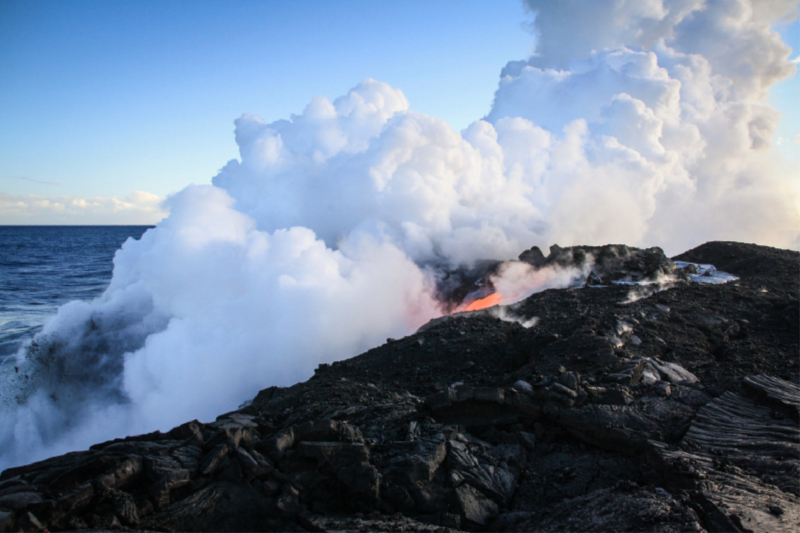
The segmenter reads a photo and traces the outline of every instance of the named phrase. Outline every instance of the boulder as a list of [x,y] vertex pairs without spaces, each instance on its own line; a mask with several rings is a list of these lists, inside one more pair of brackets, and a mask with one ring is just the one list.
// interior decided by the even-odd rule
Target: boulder
[[0,496],[0,509],[5,509],[13,511],[16,511],[24,509],[34,504],[42,501],[42,496],[37,492],[17,492],[3,496]]
[[202,458],[199,464],[199,471],[201,475],[206,475],[211,474],[218,470],[223,461],[226,457],[230,450],[230,447],[225,443],[217,445]]
[[166,529],[180,531],[257,531],[265,529],[270,517],[271,503],[260,493],[246,485],[226,482],[214,482],[188,497],[170,505],[165,509],[142,520],[139,526],[143,529]]
[[446,444],[444,440],[420,440],[408,443],[403,443],[399,451],[389,464],[390,470],[408,487],[424,481],[431,481],[446,456]]
[[143,472],[143,461],[141,457],[133,455],[118,465],[112,468],[97,478],[97,482],[102,485],[111,489],[119,487],[137,478]]
[[518,256],[518,260],[529,264],[536,268],[540,268],[546,263],[546,259],[544,255],[538,247],[536,246],[523,252]]
[[499,509],[496,503],[484,496],[477,490],[468,484],[463,484],[456,488],[454,491],[456,501],[461,514],[466,521],[478,526],[485,526],[489,523],[493,516],[497,514]]
[[0,532],[4,533],[7,532],[12,531],[16,521],[16,517],[14,513],[10,511],[6,511],[0,510]]

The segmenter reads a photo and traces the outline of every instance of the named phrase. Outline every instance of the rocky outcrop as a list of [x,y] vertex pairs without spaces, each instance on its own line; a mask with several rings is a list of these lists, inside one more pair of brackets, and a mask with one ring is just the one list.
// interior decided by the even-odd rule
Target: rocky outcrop
[[[580,269],[591,269],[586,282],[590,285],[600,285],[618,281],[636,282],[644,280],[655,281],[661,279],[674,277],[678,271],[676,265],[666,256],[661,248],[641,249],[620,245],[560,247],[554,244],[550,249],[550,253],[541,266],[573,267]],[[520,259],[527,256],[532,250],[523,253]]]
[[[536,270],[548,268],[569,269],[579,273],[576,282],[584,283],[588,286],[603,286],[613,283],[627,284],[642,283],[656,283],[663,284],[688,279],[700,273],[696,265],[677,264],[665,255],[662,249],[657,247],[642,249],[623,245],[585,246],[563,247],[552,245],[547,256],[536,246],[521,253],[516,261],[479,261],[470,268],[459,268],[448,273],[438,280],[439,295],[443,305],[451,311],[456,311],[465,303],[488,296],[494,292],[493,278],[513,263],[524,263]],[[708,276],[714,272],[703,271]]]
[[[550,531],[794,531],[800,523],[800,455],[798,341],[798,255],[792,252],[741,246],[738,260],[730,259],[735,243],[710,243],[741,280],[723,285],[678,283],[636,299],[625,284],[545,291],[517,304],[514,313],[539,322],[531,329],[479,313],[454,316],[349,360],[321,366],[312,379],[291,387],[263,389],[248,405],[208,423],[192,421],[170,430],[97,444],[90,449],[7,470],[0,474],[0,531],[111,529],[178,531],[453,531]],[[626,247],[591,248],[599,280],[670,274],[657,249],[629,254]],[[550,256],[527,252],[527,261],[556,261],[589,253],[586,247],[552,250]],[[682,258],[712,263],[715,256],[702,247]]]
[[[796,421],[777,413],[772,408],[742,393],[728,391],[711,401],[699,410],[683,438],[674,447],[655,440],[650,443],[651,453],[669,485],[685,487],[700,510],[719,530],[765,532],[796,531],[800,520],[800,430]],[[793,400],[800,398],[800,387],[785,381],[755,376],[744,380],[758,382],[767,393],[791,394]]]

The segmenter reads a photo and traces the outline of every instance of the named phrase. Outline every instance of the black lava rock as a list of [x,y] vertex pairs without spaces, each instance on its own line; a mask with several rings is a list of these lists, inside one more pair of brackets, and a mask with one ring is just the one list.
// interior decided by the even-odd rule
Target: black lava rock
[[[86,450],[7,470],[0,474],[0,530],[141,529],[193,531],[372,531],[442,531],[465,530],[524,531],[796,531],[800,518],[800,394],[798,290],[798,253],[745,244],[713,242],[673,259],[713,265],[741,279],[724,284],[691,283],[658,248],[643,250],[621,246],[553,248],[547,258],[535,247],[519,257],[533,267],[592,265],[591,280],[585,287],[540,292],[513,306],[518,322],[501,321],[485,311],[440,318],[415,333],[345,361],[322,366],[311,380],[286,388],[271,387],[260,392],[249,405],[207,424],[191,421],[172,430],[101,443]],[[497,271],[499,263],[489,262],[449,277],[446,294],[458,301]],[[642,287],[613,281],[665,280],[670,282]]]

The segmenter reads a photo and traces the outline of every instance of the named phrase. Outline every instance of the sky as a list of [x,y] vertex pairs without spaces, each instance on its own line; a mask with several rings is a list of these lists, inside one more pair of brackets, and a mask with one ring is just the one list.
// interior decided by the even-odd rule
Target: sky
[[[775,142],[776,146],[793,162],[800,163],[800,78],[796,73],[791,78],[774,86],[770,92],[770,103],[782,112],[782,118]],[[790,23],[780,24],[774,28],[781,34],[782,38],[793,50],[791,57],[797,65],[800,60],[800,23],[798,19]]]
[[[458,130],[488,113],[500,70],[509,59],[527,57],[533,49],[532,37],[524,28],[526,15],[519,0],[461,2],[457,10],[448,2],[301,1],[179,2],[46,2],[9,0],[0,3],[0,126],[0,194],[125,199],[135,190],[163,197],[193,183],[207,183],[228,160],[238,157],[232,122],[243,113],[253,113],[272,121],[300,112],[315,95],[339,96],[365,78],[376,78],[404,91],[416,110],[443,118]],[[10,218],[0,213],[0,223],[28,223],[24,217]],[[78,214],[62,219],[65,224],[82,218]],[[114,217],[94,223],[115,223]]]
[[[458,132],[489,111],[502,67],[510,60],[529,58],[536,44],[528,27],[532,18],[519,0],[465,1],[459,3],[422,1],[386,2],[350,0],[335,1],[143,2],[5,0],[0,5],[0,176],[0,224],[96,224],[155,223],[165,214],[160,201],[188,185],[208,183],[229,160],[240,157],[233,135],[233,120],[245,113],[256,114],[269,122],[300,113],[314,96],[338,97],[367,77],[377,79],[403,91],[414,110],[446,120]],[[783,116],[775,142],[787,158],[798,162],[800,126],[800,80],[795,76],[771,89],[770,100]],[[800,25],[796,21],[775,27],[798,54]]]

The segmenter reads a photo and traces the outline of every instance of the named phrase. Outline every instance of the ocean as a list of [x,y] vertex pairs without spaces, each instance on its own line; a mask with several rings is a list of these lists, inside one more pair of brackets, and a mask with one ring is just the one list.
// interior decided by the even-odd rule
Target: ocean
[[150,226],[0,226],[0,361],[14,354],[41,329],[46,320],[56,314],[58,307],[72,300],[90,300],[100,295],[108,285],[112,275],[114,254],[128,238],[138,239]]

